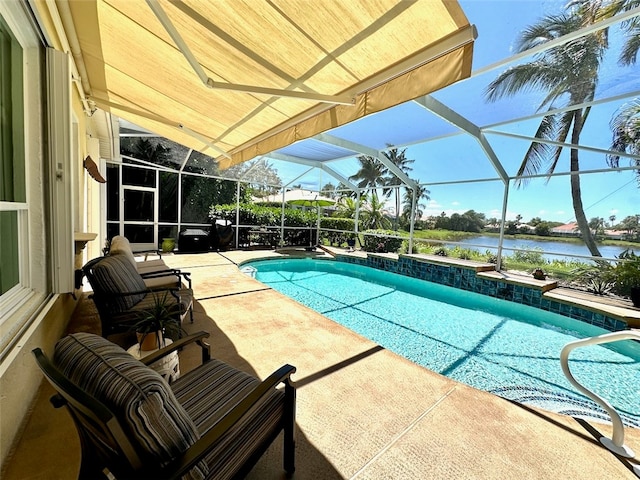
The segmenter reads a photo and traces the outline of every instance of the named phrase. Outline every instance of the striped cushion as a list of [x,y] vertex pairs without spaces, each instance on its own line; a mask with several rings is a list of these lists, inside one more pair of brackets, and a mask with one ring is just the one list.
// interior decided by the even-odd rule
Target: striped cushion
[[[261,382],[257,379],[218,360],[212,360],[205,365],[182,376],[171,385],[178,400],[196,424],[202,436],[245,397]],[[207,478],[219,480],[231,478],[255,450],[256,445],[263,443],[275,430],[279,429],[284,412],[284,391],[275,389],[271,394],[262,400],[255,406],[221,438],[217,445],[207,454],[206,461],[209,474]]]
[[139,294],[121,296],[119,295],[114,295],[108,303],[113,313],[118,313],[128,310],[144,298],[147,289],[144,281],[133,265],[128,261],[125,255],[118,254],[105,257],[93,267],[94,284],[92,283],[93,290],[100,295],[120,294],[134,292],[143,292]]
[[[191,446],[200,436],[196,426],[185,410],[180,404],[167,384],[158,373],[136,360],[123,349],[99,336],[86,333],[76,333],[61,339],[56,346],[54,361],[63,374],[85,391],[96,398],[111,410],[127,433],[131,441],[139,447],[143,462],[166,462],[179,455]],[[186,478],[203,479],[207,474],[206,465],[197,465]]]

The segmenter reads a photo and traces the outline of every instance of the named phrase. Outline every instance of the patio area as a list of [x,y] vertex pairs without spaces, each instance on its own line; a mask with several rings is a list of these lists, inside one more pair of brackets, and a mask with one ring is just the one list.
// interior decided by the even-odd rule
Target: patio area
[[[169,265],[191,272],[196,300],[194,324],[185,323],[186,331],[209,331],[212,355],[262,378],[286,362],[298,367],[294,379],[298,387],[296,471],[294,479],[384,478],[409,479],[477,478],[488,479],[522,478],[535,479],[562,478],[635,478],[631,462],[618,458],[598,444],[593,434],[611,435],[609,425],[590,423],[515,404],[485,392],[476,390],[409,362],[241,273],[236,264],[257,256],[280,255],[272,251],[235,251],[219,253],[162,256]],[[79,443],[67,412],[52,409],[48,401],[52,389],[43,384],[20,442],[2,474],[3,480],[56,478],[67,479],[76,478],[79,464]],[[275,442],[248,476],[253,479],[284,478],[279,440]],[[81,301],[69,325],[72,331],[97,329],[97,315],[86,298]],[[640,430],[625,429],[626,444],[640,453]],[[187,348],[181,355],[181,371],[187,371],[196,356]],[[112,338],[127,347],[129,338]]]

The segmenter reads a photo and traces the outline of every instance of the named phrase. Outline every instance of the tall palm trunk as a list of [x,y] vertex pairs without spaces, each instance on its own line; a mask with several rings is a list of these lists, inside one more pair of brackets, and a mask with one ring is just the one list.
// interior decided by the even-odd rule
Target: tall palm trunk
[[395,212],[394,229],[396,232],[399,228],[399,224],[400,210],[401,205],[400,198],[400,188],[396,188],[395,197]]
[[[573,205],[576,221],[584,242],[592,256],[601,256],[596,242],[591,232],[584,210],[582,201],[579,171],[579,165],[578,150],[573,147],[570,152],[570,170],[572,174],[570,180]],[[574,117],[574,126],[572,132],[572,144],[576,145],[579,144],[580,136],[583,124],[582,110],[578,110]]]

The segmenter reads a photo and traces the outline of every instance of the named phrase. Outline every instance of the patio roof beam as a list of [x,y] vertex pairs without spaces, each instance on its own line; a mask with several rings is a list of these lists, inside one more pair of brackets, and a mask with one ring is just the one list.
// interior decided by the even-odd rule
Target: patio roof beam
[[426,95],[413,101],[456,127],[466,132],[477,140],[485,154],[504,183],[508,183],[508,174],[481,130],[478,126],[440,102],[430,95]]
[[411,179],[399,168],[385,157],[381,152],[370,147],[324,133],[322,133],[312,137],[316,140],[346,149],[378,159],[390,171],[406,185],[413,189],[416,185],[416,182]]
[[331,168],[323,164],[321,164],[320,168],[343,184],[350,188],[352,191],[357,192],[359,191],[358,187],[353,184],[346,178],[342,175]]
[[567,43],[578,38],[591,34],[615,24],[632,19],[640,15],[640,6],[614,16],[565,35],[558,38],[509,57],[505,59],[486,66],[472,72],[470,78],[477,76],[502,67],[508,64],[516,61]]
[[264,157],[260,157],[238,178],[238,180],[243,181],[249,182],[251,180],[244,180],[247,176],[253,169],[257,168],[258,165],[263,164]]
[[[190,129],[182,124],[175,122],[163,117],[124,105],[107,100],[108,96],[107,92],[96,92],[94,89],[94,93],[91,97],[91,100],[101,108],[108,107],[104,110],[108,111],[112,109],[116,109],[131,113],[138,116],[170,126],[179,128],[188,135],[198,140],[210,148],[227,158],[231,158],[230,154],[216,146],[208,139],[201,134]],[[105,99],[101,98],[102,95]]]
[[311,166],[315,168],[318,168],[332,176],[334,178],[348,187],[353,191],[357,192],[359,189],[343,176],[331,168],[319,161],[304,158],[282,153],[272,152],[268,156],[274,159],[298,164]]
[[629,98],[634,98],[640,96],[640,90],[636,90],[626,93],[610,97],[594,100],[559,108],[552,109],[523,117],[513,118],[509,120],[483,126],[481,128],[484,132],[485,130],[505,125],[512,125],[515,123],[566,112],[569,111],[595,106]]
[[205,86],[209,88],[236,91],[245,93],[260,94],[271,96],[294,98],[332,104],[355,105],[355,95],[343,95],[339,96],[322,94],[313,92],[305,92],[239,84],[227,83],[214,81],[206,73],[204,69],[190,49],[157,0],[146,0],[148,5],[174,42],[179,51],[180,51]]
[[[283,193],[284,191],[284,189],[288,188],[289,186],[312,171],[315,167],[310,167],[310,168],[306,170],[302,173],[287,183],[288,184],[283,185]],[[284,193],[283,194],[284,197]]]
[[614,155],[638,160],[640,159],[640,155],[608,149],[605,149],[570,143],[566,143],[545,139],[518,134],[493,130],[486,130],[483,132],[514,138],[521,139],[537,143],[569,148],[610,155]]

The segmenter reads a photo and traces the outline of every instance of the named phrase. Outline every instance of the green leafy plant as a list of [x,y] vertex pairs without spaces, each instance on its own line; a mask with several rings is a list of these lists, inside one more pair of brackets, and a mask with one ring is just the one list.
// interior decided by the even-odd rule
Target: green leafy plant
[[614,269],[610,262],[602,260],[598,260],[595,265],[584,265],[572,271],[574,282],[584,287],[590,292],[600,295],[604,295],[610,293],[614,286],[614,277],[613,273]]
[[613,282],[613,292],[619,295],[627,297],[631,296],[631,290],[635,287],[640,287],[640,256],[635,254],[632,250],[627,249],[618,256],[618,263],[612,270],[611,275]]
[[364,250],[370,252],[377,252],[381,253],[388,252],[397,252],[401,248],[403,239],[399,238],[385,237],[378,235],[394,235],[398,233],[388,230],[366,230],[364,238]]
[[[161,332],[163,338],[180,339],[181,333],[179,304],[168,291],[150,293],[153,297],[153,301],[149,307],[139,311],[138,315],[138,319],[132,328],[140,336],[139,343],[141,344],[147,336],[153,333]],[[158,349],[162,346],[159,343]],[[158,338],[158,343],[162,340]]]

